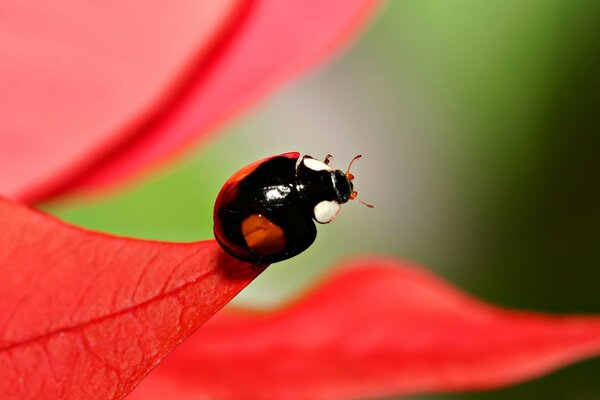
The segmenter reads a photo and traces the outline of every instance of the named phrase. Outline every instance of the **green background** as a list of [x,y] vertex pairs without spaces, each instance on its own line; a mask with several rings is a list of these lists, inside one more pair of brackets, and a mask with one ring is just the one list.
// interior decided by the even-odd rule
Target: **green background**
[[[294,150],[320,158],[334,153],[333,165],[343,169],[354,154],[364,154],[354,169],[359,197],[378,206],[373,211],[355,203],[346,205],[334,223],[320,227],[318,240],[308,251],[295,258],[272,266],[239,297],[238,302],[266,308],[301,291],[332,266],[357,254],[387,254],[423,265],[475,296],[503,306],[552,312],[600,312],[600,49],[600,2],[592,0],[390,1],[365,34],[343,56],[278,92],[204,144],[126,187],[96,198],[66,198],[41,206],[64,219],[91,228],[135,237],[187,241],[212,238],[212,204],[222,183],[239,167],[271,154]],[[421,399],[600,399],[600,359],[565,368],[544,378],[499,391],[465,394],[417,396]]]

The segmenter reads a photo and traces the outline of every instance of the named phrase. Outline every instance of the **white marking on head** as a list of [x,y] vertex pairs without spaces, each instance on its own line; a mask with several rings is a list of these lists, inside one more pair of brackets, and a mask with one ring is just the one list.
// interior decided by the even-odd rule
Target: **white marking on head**
[[317,171],[324,171],[322,170],[330,171],[333,169],[326,164],[321,161],[311,158],[304,158],[303,162],[306,167],[312,170]]
[[335,201],[320,201],[314,208],[314,217],[317,222],[324,224],[331,222],[336,216],[340,210],[341,207],[339,203]]

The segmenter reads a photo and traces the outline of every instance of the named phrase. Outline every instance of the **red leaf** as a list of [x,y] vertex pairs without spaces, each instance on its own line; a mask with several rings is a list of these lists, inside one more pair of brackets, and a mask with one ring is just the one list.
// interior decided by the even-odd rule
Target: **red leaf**
[[179,99],[164,116],[149,127],[142,137],[112,156],[111,160],[83,177],[76,185],[89,188],[109,184],[173,152],[214,127],[278,86],[283,82],[325,57],[347,39],[350,34],[364,22],[375,4],[373,0],[302,0],[292,1],[264,0],[254,2],[232,36],[197,73],[186,94]]
[[364,18],[373,5],[372,0],[333,0],[326,2],[315,0],[194,1],[149,3],[138,0],[125,6],[61,0],[48,7],[39,2],[10,2],[0,5],[0,58],[11,61],[0,64],[0,102],[3,106],[0,122],[0,193],[29,201],[38,200],[73,186],[95,187],[118,180],[182,147],[283,82],[332,52]]
[[224,305],[260,272],[226,255],[214,241],[185,244],[155,242],[120,238],[86,231],[67,225],[24,207],[0,200],[0,302],[0,363],[2,370],[0,381],[0,399],[119,399],[126,395],[167,353]]
[[224,399],[334,399],[371,397],[380,395],[493,388],[533,378],[569,363],[600,353],[600,317],[567,316],[562,317],[500,309],[472,299],[423,270],[408,267],[396,261],[365,259],[337,275],[296,303],[274,313],[220,313],[167,358],[130,396],[131,400],[219,398]]
[[162,2],[130,1],[126,4],[106,2],[95,3],[70,0],[59,0],[51,2],[19,1],[0,2],[0,64],[0,174],[0,194],[33,198],[52,190],[97,164],[116,146],[135,135],[147,120],[161,110],[177,96],[199,63],[239,17],[240,7],[235,0]]

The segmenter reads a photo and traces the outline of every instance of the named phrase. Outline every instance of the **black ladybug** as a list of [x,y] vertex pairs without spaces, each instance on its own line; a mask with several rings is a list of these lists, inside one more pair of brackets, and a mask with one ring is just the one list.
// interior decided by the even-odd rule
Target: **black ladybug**
[[[300,154],[296,151],[262,159],[243,168],[230,177],[221,190],[216,201],[214,211],[214,234],[220,245],[230,254],[239,259],[257,264],[271,263],[291,258],[308,248],[316,238],[316,227],[312,219],[323,224],[331,222],[340,210],[340,205],[356,198],[357,193],[353,188],[352,181],[354,177],[349,171],[353,162],[362,156],[356,156],[351,162],[346,173],[328,166],[332,156],[328,155],[323,162],[305,155],[296,167]],[[373,206],[361,202],[369,207]]]

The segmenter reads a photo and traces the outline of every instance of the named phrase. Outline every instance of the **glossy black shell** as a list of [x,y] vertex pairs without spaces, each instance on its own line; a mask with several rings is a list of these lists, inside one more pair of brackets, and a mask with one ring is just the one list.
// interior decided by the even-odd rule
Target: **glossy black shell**
[[[300,154],[293,152],[266,158],[239,171],[226,182],[219,194],[215,203],[214,214],[214,233],[217,240],[228,253],[239,259],[257,264],[271,263],[287,259],[296,255],[308,248],[316,238],[316,227],[312,217],[312,210],[298,192],[296,181],[296,164]],[[283,230],[285,237],[285,247],[281,251],[267,255],[260,255],[248,247],[242,233],[241,223],[252,214],[259,214],[265,216],[273,223]]]
[[[313,220],[315,207],[322,201],[334,201],[341,205],[349,200],[353,190],[352,182],[344,172],[321,165],[308,167],[304,160],[313,158],[306,155],[296,167],[300,155],[296,152],[290,152],[264,159],[243,168],[237,172],[225,183],[216,200],[214,212],[214,233],[217,240],[226,251],[239,259],[258,264],[272,263],[293,257],[308,248],[316,238],[316,227]],[[261,249],[261,254],[249,247],[243,234],[244,221],[250,216],[248,238],[255,243],[254,249]],[[276,234],[268,239],[263,238],[256,241],[253,235],[259,232],[259,236],[267,232]],[[262,225],[268,219],[268,227]],[[266,248],[260,246],[264,244],[268,244]],[[256,222],[256,215],[260,221]]]

